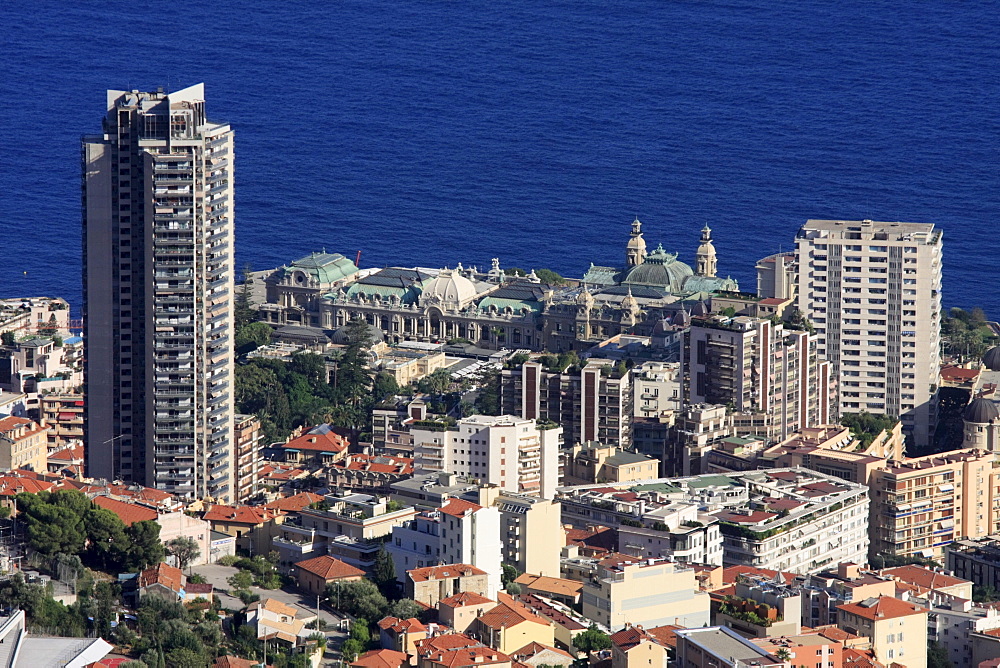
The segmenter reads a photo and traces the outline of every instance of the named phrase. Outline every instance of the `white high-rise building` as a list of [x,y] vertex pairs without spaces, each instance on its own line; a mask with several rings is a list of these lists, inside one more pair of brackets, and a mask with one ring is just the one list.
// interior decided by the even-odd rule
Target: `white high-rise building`
[[483,483],[495,485],[505,492],[534,495],[547,499],[553,499],[558,482],[558,453],[562,432],[562,427],[538,423],[534,420],[507,415],[495,416],[475,415],[460,419],[453,430],[442,423],[440,429],[422,425],[411,428],[414,446],[414,463],[416,470],[424,472],[446,472],[477,479]]
[[202,83],[176,92],[109,91],[102,135],[83,137],[84,297],[87,472],[90,476],[131,480],[188,497],[210,497],[223,503],[234,499],[233,294],[233,132],[229,125],[207,121]]
[[819,354],[829,360],[840,389],[840,413],[866,412],[900,416],[904,430],[918,446],[929,443],[935,426],[939,360],[942,260],[942,232],[932,224],[892,222],[809,220],[797,234],[798,288],[798,308],[815,326],[820,339]]

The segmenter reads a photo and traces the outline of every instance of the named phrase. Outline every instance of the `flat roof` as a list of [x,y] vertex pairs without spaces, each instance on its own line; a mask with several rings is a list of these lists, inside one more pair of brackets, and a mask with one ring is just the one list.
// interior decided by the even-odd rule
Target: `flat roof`
[[685,639],[717,657],[730,661],[746,661],[773,658],[768,653],[726,628],[722,627],[707,627],[709,628],[676,630],[676,635]]

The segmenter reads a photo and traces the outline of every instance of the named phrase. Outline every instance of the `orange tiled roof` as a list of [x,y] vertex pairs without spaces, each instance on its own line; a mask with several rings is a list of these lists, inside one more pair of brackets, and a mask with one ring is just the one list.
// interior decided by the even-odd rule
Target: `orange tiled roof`
[[319,452],[330,452],[339,453],[347,449],[349,444],[348,439],[331,429],[314,433],[308,432],[286,443],[274,446],[283,449],[292,449]]
[[425,632],[428,628],[416,618],[402,619],[390,616],[382,618],[377,625],[383,630],[392,630],[395,634],[406,632],[410,633],[419,632]]
[[525,587],[545,592],[574,597],[580,595],[583,586],[582,582],[560,578],[523,573],[514,582]]
[[11,416],[0,418],[0,432],[6,432],[28,425],[32,424],[33,421],[28,419]]
[[359,668],[399,668],[408,662],[409,658],[406,653],[388,649],[380,649],[376,650],[371,650],[359,656],[350,665]]
[[845,668],[885,668],[885,665],[878,661],[868,652],[852,648],[845,648],[843,651],[843,663]]
[[37,493],[43,491],[49,491],[56,485],[52,482],[17,476],[7,475],[0,477],[0,496],[14,496],[20,492]]
[[77,446],[73,446],[56,451],[48,455],[47,460],[55,462],[82,460],[84,457],[84,448],[81,444]]
[[473,575],[485,575],[486,572],[473,566],[466,564],[451,564],[447,565],[431,566],[408,570],[407,572],[413,582],[420,582]]
[[281,513],[264,507],[246,506],[213,505],[204,515],[203,519],[210,522],[228,522],[242,524],[258,525],[268,522]]
[[383,455],[351,454],[344,460],[333,464],[334,468],[391,474],[406,475],[412,474],[414,470],[413,458]]
[[105,496],[97,496],[93,500],[96,505],[112,512],[120,518],[126,526],[131,526],[137,522],[155,520],[159,517],[156,510],[145,506],[121,501]]
[[475,605],[480,605],[488,603],[495,603],[491,599],[473,592],[460,592],[439,601],[439,605],[444,605],[448,607],[461,607]]
[[435,637],[418,640],[415,645],[419,655],[425,652],[442,651],[453,651],[461,648],[481,646],[480,642],[469,637],[463,634],[454,633],[441,635]]
[[172,495],[164,491],[139,485],[109,485],[107,490],[111,493],[118,496],[128,497],[155,503],[160,503],[172,499]]
[[902,582],[930,590],[954,586],[969,583],[969,581],[941,573],[919,565],[906,565],[898,567],[883,569],[882,573]]
[[873,621],[903,617],[927,612],[927,610],[918,605],[888,596],[881,596],[875,601],[869,599],[855,603],[850,603],[837,606],[838,609]]
[[138,579],[138,586],[141,588],[156,584],[164,585],[175,592],[180,592],[184,584],[184,577],[182,571],[163,562],[141,572]]
[[[259,661],[253,661],[229,655],[218,657],[213,664],[213,668],[259,668],[260,664]],[[273,668],[272,664],[268,664],[265,668]]]
[[364,571],[328,555],[323,555],[318,557],[305,560],[295,563],[296,567],[307,572],[312,573],[326,580],[334,580],[353,577],[361,577],[365,575]]
[[457,517],[463,517],[470,512],[475,512],[484,508],[478,504],[460,499],[452,498],[439,510],[443,513]]
[[511,654],[512,658],[519,660],[530,658],[543,651],[549,651],[570,659],[576,659],[572,655],[565,651],[554,647],[545,645],[537,642],[531,642],[523,647],[515,651]]
[[486,612],[478,618],[478,622],[492,629],[509,628],[524,622],[532,622],[546,626],[550,625],[549,621],[537,615],[507,594],[499,593],[498,597],[500,604]]
[[297,512],[310,505],[322,501],[324,497],[320,495],[308,492],[302,492],[291,496],[279,499],[266,504],[264,507],[266,508],[288,512]]
[[664,626],[653,627],[645,629],[646,633],[653,637],[655,641],[664,646],[676,648],[677,641],[675,632],[686,628],[678,625],[662,625]]

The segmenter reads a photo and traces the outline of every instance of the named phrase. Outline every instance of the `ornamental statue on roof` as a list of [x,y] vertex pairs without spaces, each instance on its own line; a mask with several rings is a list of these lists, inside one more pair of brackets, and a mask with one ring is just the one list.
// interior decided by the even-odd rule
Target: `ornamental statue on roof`
[[736,280],[716,277],[716,256],[710,229],[707,224],[703,230],[696,256],[698,271],[694,271],[691,266],[677,259],[679,255],[666,251],[660,243],[653,251],[647,253],[641,222],[636,218],[631,225],[631,234],[625,248],[625,267],[600,266],[592,264],[584,276],[583,283],[601,291],[625,293],[626,289],[638,296],[685,296],[701,292],[739,291]]

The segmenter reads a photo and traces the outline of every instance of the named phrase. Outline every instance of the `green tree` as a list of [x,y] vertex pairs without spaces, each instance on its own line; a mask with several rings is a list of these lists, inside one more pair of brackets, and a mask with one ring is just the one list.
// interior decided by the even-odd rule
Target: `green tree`
[[258,317],[258,312],[253,303],[251,291],[252,281],[250,264],[244,266],[241,285],[234,302],[234,311],[235,327],[237,331],[246,326],[256,321]]
[[171,668],[204,668],[207,664],[206,658],[200,652],[183,647],[179,647],[166,653],[165,660],[167,665]]
[[162,562],[166,553],[165,548],[159,537],[161,527],[154,519],[135,523],[128,527],[126,531],[129,544],[126,560],[128,566],[132,568],[145,568]]
[[232,589],[235,590],[249,591],[254,583],[254,577],[252,573],[246,570],[239,570],[227,579],[227,582]]
[[358,641],[352,638],[349,638],[343,642],[341,649],[341,653],[345,661],[352,662],[365,650],[364,646]]
[[417,381],[417,389],[422,393],[438,396],[445,394],[448,390],[451,384],[451,373],[446,369],[438,369]]
[[388,602],[375,583],[369,580],[362,580],[354,582],[338,583],[331,583],[328,587],[328,596],[335,604],[339,598],[339,609],[355,617],[362,617],[368,619],[381,619],[388,607]]
[[91,566],[103,571],[116,568],[124,562],[129,546],[125,525],[117,515],[109,510],[101,508],[91,508],[84,514],[84,524],[86,533],[89,539],[89,544],[86,550],[86,559]]
[[540,279],[542,283],[552,285],[565,285],[566,281],[562,276],[554,271],[547,269],[540,269],[535,271],[536,276]]
[[265,323],[261,322],[252,322],[237,329],[234,339],[234,346],[238,355],[245,354],[270,343],[272,337],[273,331],[271,327]]
[[356,640],[364,646],[367,647],[371,640],[371,634],[367,620],[363,619],[357,619],[351,624],[350,631],[350,638]]
[[479,382],[480,388],[475,401],[475,409],[477,413],[484,415],[500,415],[501,411],[501,400],[500,396],[501,374],[500,370],[493,370],[482,373],[479,378]]
[[588,653],[599,650],[608,649],[611,647],[611,639],[609,635],[599,630],[596,625],[591,625],[587,630],[577,635],[573,640],[573,644],[574,648],[581,652]]
[[899,420],[893,416],[871,414],[866,411],[862,411],[858,413],[844,413],[841,417],[841,424],[849,428],[853,436],[861,441],[862,447],[866,447],[871,444],[875,437],[884,430],[891,430]]
[[395,565],[391,556],[383,544],[376,555],[371,577],[373,582],[377,585],[381,593],[388,599],[394,598],[397,590],[397,579]]
[[402,598],[390,604],[387,614],[400,619],[407,619],[420,617],[424,610],[421,606],[411,599],[407,598]]
[[508,563],[503,563],[501,567],[501,578],[503,587],[505,588],[521,574],[514,566]]
[[189,565],[201,555],[199,545],[193,538],[182,536],[171,540],[167,544],[166,549],[176,559],[178,567],[182,570],[186,569]]
[[525,270],[518,267],[512,267],[503,271],[506,276],[511,276],[522,277],[527,276],[527,272]]
[[47,556],[63,553],[73,555],[82,553],[87,539],[84,517],[93,506],[89,499],[81,493],[74,490],[62,490],[53,493],[45,492],[37,494],[22,493],[17,496],[18,507],[23,513],[23,517],[27,525],[26,534],[29,545],[35,550]]
[[0,334],[0,343],[5,346],[13,346],[16,342],[16,338],[15,334],[11,331],[5,331]]
[[928,642],[927,659],[927,668],[953,668],[953,664],[950,659],[946,647],[938,642]]

